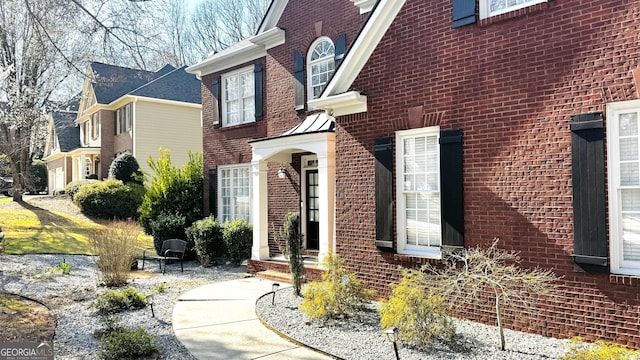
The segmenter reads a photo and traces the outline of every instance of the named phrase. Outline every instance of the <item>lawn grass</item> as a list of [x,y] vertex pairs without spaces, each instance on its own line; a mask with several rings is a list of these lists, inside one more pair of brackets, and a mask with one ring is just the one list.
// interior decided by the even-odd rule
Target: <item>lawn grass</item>
[[[0,225],[5,235],[5,253],[10,254],[81,254],[90,255],[91,251],[88,239],[93,230],[104,227],[104,225],[91,221],[83,220],[61,212],[53,212],[35,207],[21,208],[0,208]],[[153,241],[151,237],[143,234],[141,229],[140,238],[144,247],[153,247]],[[5,202],[3,197],[0,203]]]

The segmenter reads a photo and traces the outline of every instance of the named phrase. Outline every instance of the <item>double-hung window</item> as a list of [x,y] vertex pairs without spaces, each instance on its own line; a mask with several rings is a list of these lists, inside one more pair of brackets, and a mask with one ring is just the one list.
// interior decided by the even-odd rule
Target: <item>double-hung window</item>
[[246,164],[239,165],[221,166],[218,169],[218,176],[219,212],[218,217],[221,222],[242,218],[251,222],[250,212],[251,206],[251,175],[250,166]]
[[547,2],[547,0],[480,0],[480,18],[487,18],[523,8],[529,6],[533,5],[538,3]]
[[94,113],[91,117],[91,132],[92,136],[90,137],[94,140],[97,140],[99,135],[99,131],[100,121],[99,113]]
[[226,74],[222,76],[222,112],[223,126],[229,126],[253,122],[255,121],[255,97],[254,74],[254,67],[244,68],[234,72]]
[[640,100],[612,103],[607,106],[607,135],[609,191],[611,272],[633,275],[640,275]]
[[423,256],[440,256],[440,247],[442,243],[441,212],[439,133],[439,127],[431,127],[419,129],[396,132],[396,143],[398,147],[396,154],[396,181],[398,253]]
[[329,38],[321,37],[314,42],[310,48],[307,61],[308,67],[308,98],[313,99],[318,98],[322,93],[332,75],[335,71],[335,48],[333,43]]

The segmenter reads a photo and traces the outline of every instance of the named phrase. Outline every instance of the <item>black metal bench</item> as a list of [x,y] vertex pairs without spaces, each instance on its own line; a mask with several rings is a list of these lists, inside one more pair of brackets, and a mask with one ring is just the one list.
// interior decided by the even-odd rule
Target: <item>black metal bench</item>
[[[167,264],[167,260],[176,261],[180,261],[181,268],[181,272],[184,272],[183,265],[183,259],[186,248],[187,242],[183,240],[177,239],[169,239],[163,241],[161,250],[160,254],[156,255],[147,255],[146,251],[153,248],[146,249],[143,251],[143,255],[142,270],[144,269],[145,260],[149,259],[158,260],[160,269],[161,269],[163,274],[165,273]],[[161,265],[164,261],[164,267]]]

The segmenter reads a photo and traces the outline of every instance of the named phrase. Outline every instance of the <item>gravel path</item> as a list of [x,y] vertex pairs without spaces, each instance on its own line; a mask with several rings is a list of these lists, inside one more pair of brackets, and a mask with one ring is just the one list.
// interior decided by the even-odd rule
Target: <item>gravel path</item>
[[[269,295],[260,298],[257,303],[257,313],[267,324],[294,339],[342,359],[365,360],[376,360],[395,359],[392,347],[379,327],[379,319],[374,302],[367,310],[360,313],[359,319],[322,326],[317,322],[309,322],[298,309],[300,299],[293,296],[290,287],[276,292],[275,306],[271,304],[273,298]],[[423,352],[407,348],[399,348],[400,359],[407,360],[440,359],[444,360],[463,359],[486,360],[501,360],[505,359],[528,360],[556,359],[567,351],[568,341],[508,330],[505,329],[506,351],[498,351],[499,343],[497,328],[472,322],[455,320],[456,332],[456,351],[440,343],[435,343],[431,351]]]
[[[96,352],[100,344],[92,336],[93,332],[102,326],[90,305],[99,295],[108,289],[98,285],[100,274],[96,267],[92,257],[76,255],[0,255],[0,291],[13,293],[39,300],[50,308],[55,315],[57,323],[54,344],[56,359],[96,359]],[[153,262],[145,267],[148,272],[138,272],[139,277],[132,279],[129,285],[146,294],[153,293],[160,283],[165,283],[165,291],[154,295],[154,306],[155,318],[151,316],[150,307],[126,312],[120,315],[121,324],[129,328],[144,327],[149,333],[157,336],[156,341],[161,346],[161,359],[195,359],[175,338],[172,327],[172,310],[179,296],[190,289],[213,282],[237,279],[246,271],[246,267],[226,266],[203,268],[196,262],[185,262],[184,273],[179,272],[179,265],[170,265],[165,275],[159,274],[157,263]],[[72,266],[70,275],[64,275],[51,271],[53,267],[60,264],[64,260]]]

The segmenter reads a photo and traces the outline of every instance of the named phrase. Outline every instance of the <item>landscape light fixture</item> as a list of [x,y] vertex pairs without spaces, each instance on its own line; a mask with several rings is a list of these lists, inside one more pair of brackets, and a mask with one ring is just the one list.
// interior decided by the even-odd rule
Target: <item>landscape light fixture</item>
[[396,360],[400,360],[399,355],[397,347],[398,335],[398,331],[397,327],[388,328],[385,332],[386,335],[388,340],[392,343],[395,355]]
[[275,295],[280,285],[279,283],[273,283],[272,286],[272,305],[275,305]]
[[287,170],[282,166],[281,166],[278,171],[277,176],[278,174],[278,178],[283,179],[287,177]]
[[150,295],[146,295],[146,300],[147,302],[150,306],[151,311],[152,315],[152,317],[155,317],[153,306],[153,294],[148,294]]

